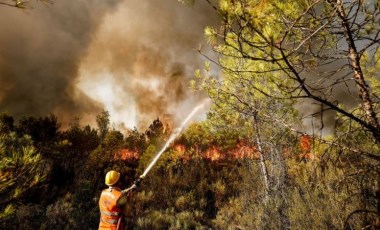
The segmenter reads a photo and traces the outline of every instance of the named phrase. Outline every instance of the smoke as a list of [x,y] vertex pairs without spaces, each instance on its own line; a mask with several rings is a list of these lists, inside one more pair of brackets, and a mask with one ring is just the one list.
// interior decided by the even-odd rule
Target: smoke
[[[107,16],[100,27],[84,61],[81,63],[79,85],[82,90],[93,99],[101,101],[117,122],[124,122],[127,127],[133,126],[146,127],[153,119],[166,117],[177,125],[200,100],[199,96],[189,92],[188,82],[193,75],[196,68],[201,68],[203,61],[197,53],[196,49],[203,40],[203,30],[206,25],[211,23],[216,17],[212,18],[213,13],[210,7],[204,3],[196,4],[193,9],[170,0],[150,2],[133,1],[124,1],[114,13]],[[105,91],[107,87],[114,89],[106,95]]]
[[[348,67],[346,59],[340,59],[331,62],[331,63],[322,65],[315,68],[309,68],[309,72],[300,74],[309,86],[310,91],[315,95],[334,103],[340,103],[349,109],[358,105],[358,92],[352,77],[352,72]],[[331,135],[335,133],[337,122],[337,118],[340,114],[335,111],[331,110],[328,106],[324,106],[320,103],[310,98],[306,99],[300,99],[294,107],[298,110],[301,117],[305,132],[311,135],[317,134],[322,136]],[[327,52],[336,52],[336,50],[326,50],[322,52],[325,52],[327,57]]]
[[68,123],[74,116],[80,116],[83,123],[94,123],[96,115],[104,109],[110,112],[112,122],[130,127],[144,127],[157,117],[170,117],[177,122],[197,104],[200,97],[189,92],[188,83],[196,68],[202,68],[203,61],[195,50],[203,40],[203,29],[205,25],[211,24],[216,18],[207,4],[198,2],[192,8],[182,5],[173,0],[151,1],[130,0],[121,2],[114,0],[77,0],[75,1],[57,1],[52,5],[35,4],[33,9],[26,12],[15,8],[7,7],[0,7],[0,111],[7,111],[18,118],[24,115],[44,116],[50,113],[56,114],[62,123]]
[[80,92],[75,90],[75,82],[78,72],[78,64],[85,53],[92,36],[104,15],[115,7],[115,1],[107,1],[97,0],[93,1],[78,0],[74,1],[56,1],[53,5],[35,4],[34,8],[26,11],[15,8],[4,6],[0,6],[0,83],[2,89],[0,95],[0,105],[1,111],[7,111],[17,118],[26,115],[45,116],[51,113],[57,114],[61,120],[67,120],[71,117],[78,116],[93,111],[100,111],[100,104],[87,97],[83,97]]

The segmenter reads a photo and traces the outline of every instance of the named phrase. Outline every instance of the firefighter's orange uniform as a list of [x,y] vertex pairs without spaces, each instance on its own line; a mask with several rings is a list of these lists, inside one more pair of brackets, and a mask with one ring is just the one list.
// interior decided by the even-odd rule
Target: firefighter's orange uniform
[[124,228],[122,219],[123,215],[122,210],[123,207],[127,202],[128,197],[132,195],[132,190],[136,188],[136,184],[125,190],[122,190],[117,187],[112,186],[116,184],[119,179],[120,175],[117,171],[109,171],[106,176],[105,183],[110,187],[103,190],[100,197],[99,201],[100,217],[99,230],[121,230]]
[[116,230],[118,225],[119,225],[119,229],[123,229],[121,204],[120,203],[119,199],[126,199],[124,194],[121,192],[119,188],[113,187],[115,188],[111,187],[102,191],[99,202],[100,216],[99,230],[103,229],[104,230]]

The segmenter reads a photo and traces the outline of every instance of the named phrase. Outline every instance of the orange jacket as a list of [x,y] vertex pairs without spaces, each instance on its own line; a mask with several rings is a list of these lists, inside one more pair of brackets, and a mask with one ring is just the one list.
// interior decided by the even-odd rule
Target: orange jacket
[[121,195],[123,194],[119,188],[114,187],[110,187],[102,191],[99,201],[99,207],[101,215],[100,217],[99,230],[116,230],[119,222],[119,229],[123,229],[123,225],[121,221],[122,216],[122,212],[121,208],[117,206],[117,202]]

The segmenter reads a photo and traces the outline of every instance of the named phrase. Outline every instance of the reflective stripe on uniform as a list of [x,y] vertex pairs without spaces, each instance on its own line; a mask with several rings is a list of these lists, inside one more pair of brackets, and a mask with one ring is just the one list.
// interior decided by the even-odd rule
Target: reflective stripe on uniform
[[117,224],[119,219],[103,219],[102,217],[100,218],[102,222],[114,225],[115,224]]
[[111,212],[102,210],[100,211],[101,213],[102,214],[106,216],[119,216],[120,214],[120,212]]
[[116,229],[117,226],[122,219],[122,210],[117,206],[117,202],[122,194],[119,188],[113,187],[115,188],[110,188],[103,190],[99,200],[100,218],[99,229],[101,230],[105,230]]

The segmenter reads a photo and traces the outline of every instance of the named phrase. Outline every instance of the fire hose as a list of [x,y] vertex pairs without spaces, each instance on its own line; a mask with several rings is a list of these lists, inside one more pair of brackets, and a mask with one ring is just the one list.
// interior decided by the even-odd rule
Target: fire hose
[[200,109],[206,104],[207,100],[204,100],[204,101],[192,110],[192,111],[187,117],[181,124],[178,128],[174,130],[174,131],[170,136],[163,147],[156,155],[152,160],[143,173],[139,178],[140,180],[139,182],[148,174],[151,169],[156,163],[160,157],[169,146],[182,131],[185,127],[185,126],[189,121],[198,111]]
[[195,107],[192,111],[187,117],[181,124],[178,128],[174,130],[174,131],[170,136],[163,147],[162,148],[155,156],[150,163],[139,177],[128,190],[131,189],[135,188],[139,186],[141,182],[149,172],[156,163],[160,157],[166,150],[169,146],[182,131],[185,127],[185,126],[189,121],[198,111],[200,109],[209,101],[207,99],[202,102],[202,103]]
[[[170,136],[163,147],[162,148],[155,156],[150,163],[139,177],[138,179],[134,181],[133,185],[127,189],[123,190],[123,193],[126,193],[138,187],[141,183],[141,182],[149,172],[156,163],[160,157],[166,150],[169,146],[175,139],[181,133],[185,126],[194,115],[200,109],[206,104],[207,100],[204,100],[201,104],[194,108],[192,111],[188,116],[181,124],[178,128],[174,130],[174,131]],[[119,218],[116,229],[119,230],[121,222],[121,218]]]

